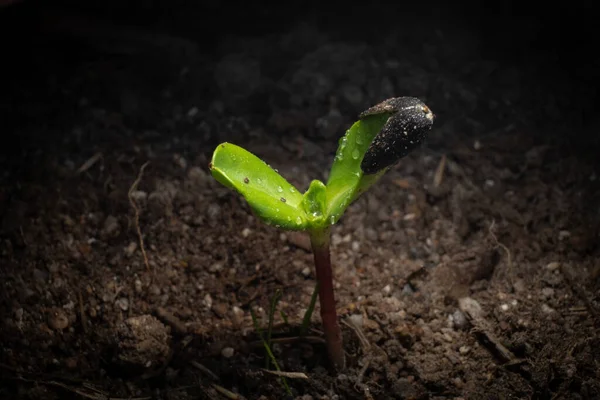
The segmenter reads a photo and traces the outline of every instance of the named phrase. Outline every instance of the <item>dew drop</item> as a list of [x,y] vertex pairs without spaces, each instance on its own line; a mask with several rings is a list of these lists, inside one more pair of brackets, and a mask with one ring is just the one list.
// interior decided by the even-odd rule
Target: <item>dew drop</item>
[[355,161],[356,160],[359,158],[359,150],[355,148],[352,152],[352,157]]
[[262,182],[261,178],[257,178],[257,183],[259,184],[263,183]]
[[296,223],[297,225],[301,225],[302,224],[302,220],[301,217],[298,216],[296,219]]
[[331,225],[335,224],[335,215],[331,215],[330,218],[330,223]]
[[356,138],[356,143],[360,145],[363,144],[363,140],[361,136],[359,135],[357,135]]
[[278,186],[277,190],[280,194],[281,193],[283,192],[283,188],[280,186]]
[[289,188],[290,193],[294,193],[297,191],[292,187]]
[[288,216],[287,219],[287,221],[291,221],[291,217]]

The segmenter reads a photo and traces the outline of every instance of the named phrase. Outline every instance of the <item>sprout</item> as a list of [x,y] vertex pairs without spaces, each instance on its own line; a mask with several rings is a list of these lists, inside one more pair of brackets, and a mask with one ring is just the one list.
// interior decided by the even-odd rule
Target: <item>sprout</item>
[[241,147],[228,143],[221,143],[215,150],[209,167],[214,178],[222,184],[235,190],[244,197],[256,215],[266,223],[286,230],[305,231],[309,234],[315,263],[321,315],[329,356],[335,370],[345,369],[345,357],[335,304],[330,253],[330,226],[337,222],[350,204],[379,179],[387,170],[421,143],[432,126],[434,117],[429,108],[419,100],[409,96],[389,99],[365,111],[340,140],[338,149],[326,184],[318,180],[313,180],[304,195],[263,161]]

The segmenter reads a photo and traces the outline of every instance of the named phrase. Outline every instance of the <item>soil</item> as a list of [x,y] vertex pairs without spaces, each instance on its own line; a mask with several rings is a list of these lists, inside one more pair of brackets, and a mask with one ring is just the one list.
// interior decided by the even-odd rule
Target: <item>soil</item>
[[[278,33],[224,37],[210,50],[189,39],[128,30],[74,38],[49,25],[45,36],[33,36],[2,86],[11,97],[1,108],[10,131],[3,136],[0,196],[0,341],[1,399],[303,399],[600,399],[600,246],[600,194],[598,124],[581,120],[591,94],[589,85],[542,74],[545,52],[523,59],[509,59],[486,48],[480,38],[461,25],[407,20],[382,38],[357,39],[313,22],[299,22]],[[337,299],[349,366],[345,372],[330,372],[316,311],[307,337],[297,336],[315,284],[312,257],[305,235],[275,229],[256,220],[241,197],[216,183],[206,168],[214,147],[222,141],[234,142],[259,155],[297,187],[306,189],[311,179],[325,179],[340,136],[361,111],[391,96],[419,96],[438,116],[426,145],[405,158],[350,208],[332,231],[332,255]],[[306,374],[287,379],[291,397],[269,365],[251,316],[266,330],[274,297],[281,296],[274,314],[273,351],[282,371]]]

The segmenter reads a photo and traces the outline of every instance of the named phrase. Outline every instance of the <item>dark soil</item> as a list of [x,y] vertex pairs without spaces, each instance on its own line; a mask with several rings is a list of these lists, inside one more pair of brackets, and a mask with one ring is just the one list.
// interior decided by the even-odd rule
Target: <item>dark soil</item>
[[[600,246],[600,183],[598,125],[582,119],[591,107],[592,86],[567,80],[546,68],[548,53],[537,53],[526,59],[496,56],[468,27],[408,19],[381,37],[362,40],[309,22],[295,24],[282,33],[226,37],[210,50],[193,41],[160,33],[150,37],[143,31],[107,30],[100,23],[73,39],[50,22],[44,36],[34,37],[3,79],[7,99],[1,105],[7,129],[3,138],[0,183],[0,342],[0,399],[220,399],[222,387],[247,399],[288,399],[279,378],[265,371],[265,352],[253,327],[251,309],[266,327],[271,300],[281,294],[275,315],[274,352],[283,372],[304,372],[309,379],[287,379],[295,399],[600,399]],[[426,146],[413,152],[352,206],[333,231],[332,250],[337,300],[350,367],[341,374],[330,373],[316,311],[308,338],[298,338],[298,329],[315,285],[312,258],[303,235],[279,231],[256,220],[240,197],[214,181],[206,169],[213,149],[221,141],[235,142],[262,157],[297,187],[306,189],[311,179],[325,179],[340,136],[361,111],[391,96],[419,96],[438,116]]]

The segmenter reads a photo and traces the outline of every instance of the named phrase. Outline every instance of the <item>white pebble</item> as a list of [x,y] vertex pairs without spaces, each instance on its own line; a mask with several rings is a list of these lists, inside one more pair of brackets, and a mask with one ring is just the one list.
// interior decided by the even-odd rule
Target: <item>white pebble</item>
[[245,239],[246,238],[250,235],[252,231],[248,228],[244,228],[242,231],[242,235]]
[[353,314],[348,317],[353,324],[358,328],[362,328],[363,324],[363,316],[360,314]]
[[508,311],[509,309],[509,305],[505,303],[501,305],[500,308],[501,311]]
[[234,349],[230,347],[226,347],[222,349],[221,354],[223,357],[227,358],[231,358],[234,354]]
[[208,309],[212,308],[213,301],[211,296],[210,294],[206,294],[204,297],[203,301],[205,305]]

